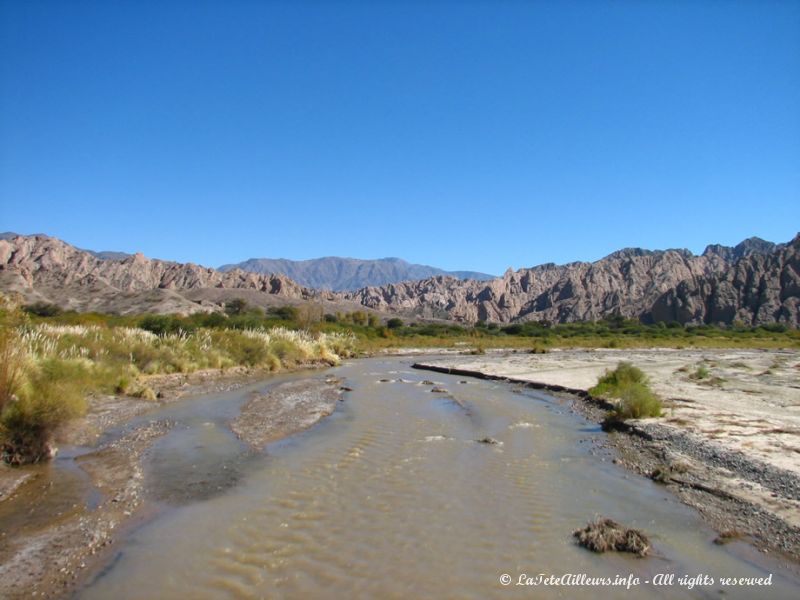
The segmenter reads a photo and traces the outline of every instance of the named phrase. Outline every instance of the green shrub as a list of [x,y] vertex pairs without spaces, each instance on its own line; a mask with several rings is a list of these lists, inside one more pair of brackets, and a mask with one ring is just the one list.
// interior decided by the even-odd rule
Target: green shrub
[[230,316],[234,316],[243,314],[248,310],[248,305],[245,299],[237,298],[225,303],[225,312]]
[[78,361],[66,361],[58,359],[49,359],[28,373],[26,384],[21,386],[17,398],[6,406],[0,419],[0,437],[2,441],[2,452],[4,461],[10,464],[22,464],[38,462],[53,456],[52,437],[57,428],[69,420],[83,414],[86,408],[84,395],[91,378],[90,370]]
[[662,408],[660,399],[649,387],[646,375],[638,368],[627,362],[620,362],[615,370],[609,371],[599,378],[598,384],[589,390],[590,395],[618,400],[615,408],[608,414],[604,424],[608,427],[625,420],[661,416]]
[[638,383],[647,384],[647,378],[642,370],[628,362],[620,362],[613,371],[607,371],[598,379],[598,384],[589,390],[589,393],[596,396],[609,396],[619,397],[614,395],[622,388],[628,385]]
[[250,366],[255,366],[260,364],[265,361],[268,355],[268,348],[259,340],[247,337],[243,335],[238,335],[231,338],[228,346],[228,350],[235,364]]
[[183,328],[180,320],[174,317],[166,315],[147,315],[139,321],[139,328],[152,332],[157,335],[163,335],[175,333]]
[[267,312],[267,316],[277,319],[289,321],[296,321],[299,316],[299,310],[293,306],[284,306],[280,307],[270,307]]
[[60,315],[63,313],[61,308],[54,304],[43,302],[39,302],[26,306],[24,310],[30,314],[41,317],[52,317]]
[[660,400],[657,395],[653,392],[643,383],[626,385],[621,391],[620,396],[620,402],[616,409],[617,416],[623,420],[628,419],[637,419],[651,417],[659,417],[662,413],[662,405]]

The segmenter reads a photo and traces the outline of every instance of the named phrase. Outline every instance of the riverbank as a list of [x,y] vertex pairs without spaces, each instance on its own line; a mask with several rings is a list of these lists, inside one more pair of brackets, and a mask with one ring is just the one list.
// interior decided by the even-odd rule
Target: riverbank
[[[90,398],[87,414],[62,430],[56,440],[62,451],[54,463],[16,468],[0,467],[0,598],[65,598],[105,566],[116,551],[116,543],[128,530],[152,517],[159,508],[149,497],[144,465],[152,446],[175,427],[174,421],[155,417],[148,421],[147,416],[179,400],[206,394],[231,392],[269,377],[268,371],[238,367],[225,370],[206,370],[188,374],[160,375],[147,378],[147,385],[159,393],[156,401],[122,396],[100,395]],[[310,427],[333,411],[341,394],[337,379],[313,377],[301,380],[300,389],[292,382],[277,385],[264,395],[252,398],[229,428],[247,432],[246,441],[258,452],[263,446],[262,440],[274,441]]]
[[618,451],[618,462],[636,472],[662,482],[684,502],[696,508],[720,534],[720,544],[732,538],[746,538],[763,551],[780,553],[800,563],[800,354],[796,351],[698,350],[555,350],[547,354],[523,354],[511,352],[491,352],[477,356],[442,357],[414,365],[418,368],[515,382],[557,393],[572,394],[574,409],[599,423],[605,413],[604,406],[588,396],[587,390],[595,384],[600,375],[621,361],[631,362],[646,372],[653,388],[664,400],[665,414],[662,418],[631,421],[629,431],[608,435],[608,443]]

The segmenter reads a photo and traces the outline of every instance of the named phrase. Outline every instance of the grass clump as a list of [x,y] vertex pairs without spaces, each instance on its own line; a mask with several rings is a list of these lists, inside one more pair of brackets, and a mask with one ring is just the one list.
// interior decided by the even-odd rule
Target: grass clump
[[636,419],[662,416],[662,406],[660,398],[650,389],[646,375],[637,367],[627,362],[620,362],[614,370],[608,371],[599,379],[598,384],[589,390],[590,395],[618,401],[606,419],[605,424],[610,427],[630,419]]
[[73,360],[50,359],[35,365],[27,365],[24,382],[19,385],[13,398],[4,408],[0,417],[0,436],[3,460],[9,464],[16,465],[40,461],[52,457],[55,452],[52,442],[53,435],[57,428],[71,419],[82,415],[86,410],[85,393],[91,379],[89,366]]
[[725,530],[719,533],[719,535],[713,540],[714,544],[719,545],[724,545],[729,543],[735,541],[739,540],[745,537],[744,533],[737,530],[734,529],[730,530]]
[[652,548],[648,536],[641,531],[623,526],[609,518],[599,518],[583,528],[574,531],[573,535],[577,540],[577,544],[594,552],[601,553],[609,551],[630,552],[642,557],[647,556]]

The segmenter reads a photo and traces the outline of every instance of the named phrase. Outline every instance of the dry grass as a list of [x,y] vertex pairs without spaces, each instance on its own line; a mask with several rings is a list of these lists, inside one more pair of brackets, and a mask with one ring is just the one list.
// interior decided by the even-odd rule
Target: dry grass
[[724,545],[733,541],[741,539],[746,535],[738,530],[726,530],[721,532],[714,540],[714,544],[719,545]]
[[174,333],[159,335],[139,328],[98,325],[72,325],[32,324],[16,306],[0,297],[0,449],[6,462],[17,464],[40,461],[53,455],[51,440],[55,432],[63,423],[84,413],[86,394],[96,392],[119,393],[151,400],[156,400],[157,393],[146,384],[144,375],[186,373],[209,368],[220,369],[241,365],[274,371],[314,363],[336,364],[340,358],[353,356],[356,345],[356,336],[342,333],[313,333],[284,329],[218,330],[198,329],[188,333],[180,330]]
[[608,518],[598,518],[594,522],[590,522],[585,528],[576,530],[572,533],[579,545],[597,553],[601,553],[609,551],[628,552],[635,554],[641,557],[647,556],[651,549],[651,544],[647,535],[636,529],[627,528]]

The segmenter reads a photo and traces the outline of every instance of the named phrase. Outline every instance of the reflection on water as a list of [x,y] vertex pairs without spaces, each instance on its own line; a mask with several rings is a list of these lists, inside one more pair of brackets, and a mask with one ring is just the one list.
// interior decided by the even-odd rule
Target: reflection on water
[[[111,568],[79,595],[83,599],[170,598],[380,598],[595,597],[598,589],[502,586],[500,575],[584,573],[596,577],[634,574],[645,580],[663,572],[720,576],[760,576],[766,572],[710,542],[714,536],[690,509],[677,503],[663,488],[626,472],[590,452],[586,441],[602,434],[549,397],[535,392],[512,393],[511,387],[484,381],[462,385],[457,378],[409,370],[401,358],[349,363],[335,371],[354,389],[336,413],[311,431],[269,446],[265,454],[246,455],[208,407],[202,415],[209,425],[172,433],[157,446],[148,473],[159,496],[180,505],[134,533]],[[596,555],[575,546],[570,532],[599,513],[647,531],[655,537],[656,556],[644,560],[621,555]],[[719,588],[647,587],[631,592],[618,588],[603,588],[604,598],[719,598]],[[726,598],[796,598],[796,583],[776,576],[771,589],[726,589]],[[431,393],[426,378],[447,390],[447,396]],[[215,493],[178,493],[197,486]],[[494,445],[475,442],[488,436],[502,443]],[[185,503],[200,496],[205,501]]]

